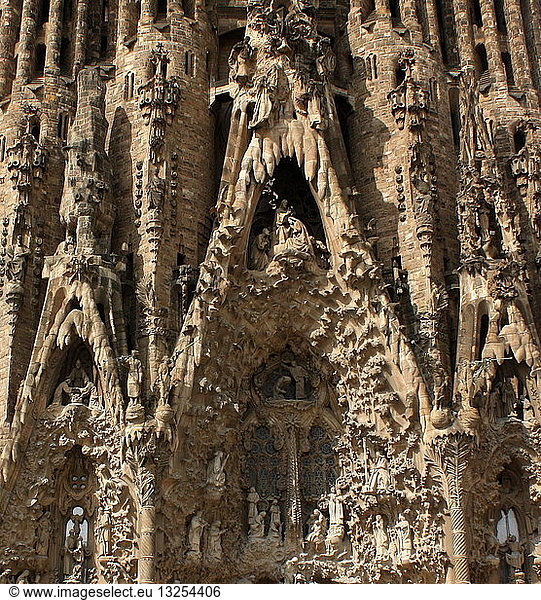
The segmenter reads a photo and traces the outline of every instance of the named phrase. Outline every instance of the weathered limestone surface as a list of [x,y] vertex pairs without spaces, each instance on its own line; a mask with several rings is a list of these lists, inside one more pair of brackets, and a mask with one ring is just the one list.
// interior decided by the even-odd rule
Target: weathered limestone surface
[[0,582],[443,583],[541,583],[541,319],[541,8],[532,0],[214,0],[109,0],[16,0],[1,6],[0,44]]

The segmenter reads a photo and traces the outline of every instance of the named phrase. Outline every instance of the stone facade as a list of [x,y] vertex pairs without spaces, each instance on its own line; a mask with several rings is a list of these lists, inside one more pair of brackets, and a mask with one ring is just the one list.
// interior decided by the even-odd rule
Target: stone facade
[[3,0],[0,26],[0,581],[5,582],[222,582],[535,583],[541,581],[541,187],[541,5],[533,0],[319,0],[85,0]]

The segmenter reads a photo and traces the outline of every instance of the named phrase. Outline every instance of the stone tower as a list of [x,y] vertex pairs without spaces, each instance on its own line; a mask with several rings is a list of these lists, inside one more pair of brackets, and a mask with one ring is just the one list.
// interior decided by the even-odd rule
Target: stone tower
[[534,0],[305,0],[4,0],[0,14],[0,581],[5,582],[240,582],[520,583],[541,581],[541,160],[541,6]]

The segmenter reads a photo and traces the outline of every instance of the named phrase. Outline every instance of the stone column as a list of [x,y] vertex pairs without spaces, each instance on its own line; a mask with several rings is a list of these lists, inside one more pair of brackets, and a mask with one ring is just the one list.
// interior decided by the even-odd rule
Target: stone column
[[506,76],[501,57],[500,37],[500,33],[497,28],[496,15],[493,0],[480,0],[483,22],[484,42],[486,48],[490,74],[494,76],[497,81],[502,83],[506,83]]
[[147,25],[153,22],[155,14],[155,0],[141,0],[141,24]]
[[154,504],[149,502],[146,506],[142,506],[139,516],[140,520],[139,535],[139,544],[138,577],[138,583],[143,584],[148,584],[155,583],[155,518],[156,510]]
[[472,66],[475,64],[474,57],[474,48],[468,3],[464,0],[453,0],[453,10],[455,19],[456,29],[457,43],[459,54],[460,62],[462,66]]
[[86,59],[88,24],[88,0],[78,0],[77,5],[75,35],[74,60],[73,75],[76,76],[78,72],[86,63]]
[[19,48],[17,72],[16,76],[26,83],[31,80],[34,62],[34,51],[37,28],[38,0],[23,0],[23,6],[21,16],[21,25],[19,43]]
[[302,512],[300,493],[298,454],[297,433],[295,427],[290,427],[287,432],[288,473],[287,496],[287,518],[286,537],[287,545],[291,548],[298,548],[302,542],[303,535]]
[[520,0],[507,0],[506,4],[509,17],[507,26],[508,30],[508,41],[515,77],[516,84],[520,91],[532,91],[532,79],[528,56],[528,51],[524,31],[525,31],[520,4]]
[[13,68],[14,48],[17,41],[17,27],[20,15],[18,11],[11,3],[3,7],[0,31],[0,97],[2,97],[10,92],[10,84],[13,77]]
[[48,31],[46,46],[47,46],[46,55],[45,67],[48,72],[56,75],[59,71],[59,64],[61,43],[62,29],[63,0],[51,0],[49,20]]

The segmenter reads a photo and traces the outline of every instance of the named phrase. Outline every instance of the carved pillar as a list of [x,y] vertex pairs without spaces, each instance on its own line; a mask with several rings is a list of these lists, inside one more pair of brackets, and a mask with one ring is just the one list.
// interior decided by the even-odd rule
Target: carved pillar
[[505,82],[506,78],[501,57],[500,42],[500,34],[497,27],[496,15],[494,5],[492,0],[480,0],[481,9],[483,18],[483,26],[484,38],[490,74],[491,73],[498,81]]
[[58,73],[59,67],[62,27],[62,20],[63,4],[64,0],[51,0],[49,22],[48,28],[46,58],[45,66],[48,71],[55,74]]
[[16,43],[17,29],[20,14],[18,8],[10,4],[3,7],[0,36],[0,98],[9,93],[10,89],[10,85],[13,75],[13,66],[14,48]]
[[463,487],[463,476],[466,469],[469,451],[469,436],[462,434],[454,434],[434,440],[433,446],[428,449],[427,454],[428,461],[432,464],[439,473],[443,491],[446,496],[451,517],[452,552],[451,561],[453,566],[455,583],[470,583],[469,560],[464,508]]
[[17,78],[21,78],[23,82],[27,82],[31,79],[34,60],[34,49],[37,26],[38,0],[24,0],[21,17],[21,24],[17,72]]
[[528,50],[524,33],[525,29],[520,4],[520,0],[506,0],[509,18],[508,29],[508,37],[509,47],[512,57],[512,62],[514,69],[517,87],[521,90],[532,90],[532,80],[528,56]]
[[88,28],[88,0],[78,0],[77,5],[76,25],[75,32],[74,63],[74,69],[73,73],[74,77],[80,69],[85,65],[86,61],[87,36]]
[[154,19],[154,0],[142,0],[141,5],[141,23],[144,25],[151,23]]
[[463,66],[471,66],[475,65],[472,30],[470,19],[468,3],[464,0],[453,0],[453,11],[456,24],[457,36],[457,44],[459,52],[460,62]]
[[131,4],[130,0],[119,0],[118,17],[118,39],[120,43],[124,43],[130,37],[131,27],[130,20],[132,17],[130,9]]
[[[148,498],[143,498],[143,504],[141,507],[139,515],[139,549],[138,572],[138,583],[145,584],[155,583],[155,520],[156,510],[154,502],[154,494],[150,494]],[[147,477],[152,478],[154,485],[154,474],[147,470]]]
[[298,455],[297,433],[295,427],[291,426],[287,431],[288,474],[287,497],[288,514],[287,529],[287,542],[289,547],[294,548],[298,547],[302,542],[303,535],[302,526],[302,507],[300,495]]

